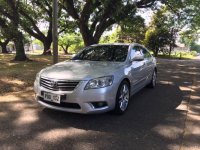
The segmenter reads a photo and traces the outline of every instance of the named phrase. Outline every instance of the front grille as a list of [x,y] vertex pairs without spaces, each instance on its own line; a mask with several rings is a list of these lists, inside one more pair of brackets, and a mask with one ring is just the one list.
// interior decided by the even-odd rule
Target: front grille
[[40,86],[41,86],[47,89],[55,91],[73,91],[79,83],[79,81],[71,81],[57,80],[44,78],[40,78]]

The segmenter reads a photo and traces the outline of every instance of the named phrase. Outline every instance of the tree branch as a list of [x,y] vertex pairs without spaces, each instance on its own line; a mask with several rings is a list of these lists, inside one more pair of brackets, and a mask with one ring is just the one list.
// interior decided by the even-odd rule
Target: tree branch
[[[26,13],[22,10],[19,10],[19,13],[23,16],[28,20],[29,20],[32,25],[33,29],[37,32],[38,36],[42,37],[40,38],[45,38],[45,36],[40,30],[37,26],[35,22],[32,17],[31,17]],[[28,28],[25,27],[26,31]],[[35,34],[33,31],[34,35],[35,37]],[[24,26],[26,26],[25,24]]]
[[64,0],[66,4],[66,8],[68,12],[75,20],[79,20],[79,16],[74,6],[74,1],[72,0]]
[[137,8],[146,8],[150,7],[154,5],[156,1],[159,1],[157,0],[141,0],[135,3],[135,4]]

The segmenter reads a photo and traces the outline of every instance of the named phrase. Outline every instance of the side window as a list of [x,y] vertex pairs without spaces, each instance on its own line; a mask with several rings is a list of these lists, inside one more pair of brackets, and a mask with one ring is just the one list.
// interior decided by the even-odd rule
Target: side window
[[141,50],[139,46],[134,46],[131,51],[131,59],[134,57],[136,52],[140,52],[141,54]]
[[144,58],[150,58],[151,56],[151,55],[146,49],[141,47],[142,52],[144,56]]

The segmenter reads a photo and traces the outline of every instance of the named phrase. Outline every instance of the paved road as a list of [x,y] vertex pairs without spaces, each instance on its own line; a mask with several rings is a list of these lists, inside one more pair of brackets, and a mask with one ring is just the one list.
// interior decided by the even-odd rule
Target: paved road
[[146,88],[132,97],[129,109],[123,116],[116,116],[109,113],[97,115],[81,115],[62,112],[46,109],[40,106],[34,101],[32,92],[21,92],[10,95],[0,97],[0,150],[43,149],[88,150],[167,150],[200,149],[199,140],[200,142],[199,117],[200,97],[197,95],[200,83],[199,75],[200,71],[200,61],[183,61],[159,60],[158,65],[159,70],[158,74],[159,82],[156,88],[152,90]]

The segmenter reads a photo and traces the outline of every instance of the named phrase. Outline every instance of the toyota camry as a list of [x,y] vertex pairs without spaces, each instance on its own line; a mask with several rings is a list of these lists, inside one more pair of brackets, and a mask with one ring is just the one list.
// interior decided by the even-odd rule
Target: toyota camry
[[118,114],[124,113],[127,109],[132,95],[147,86],[153,88],[156,84],[157,71],[155,59],[145,47],[139,44],[135,43],[133,44],[100,44],[88,46],[83,49],[70,60],[64,61],[43,69],[37,74],[34,84],[34,90],[36,94],[36,100],[45,107],[57,110],[78,113],[100,113],[109,111],[113,111]]

